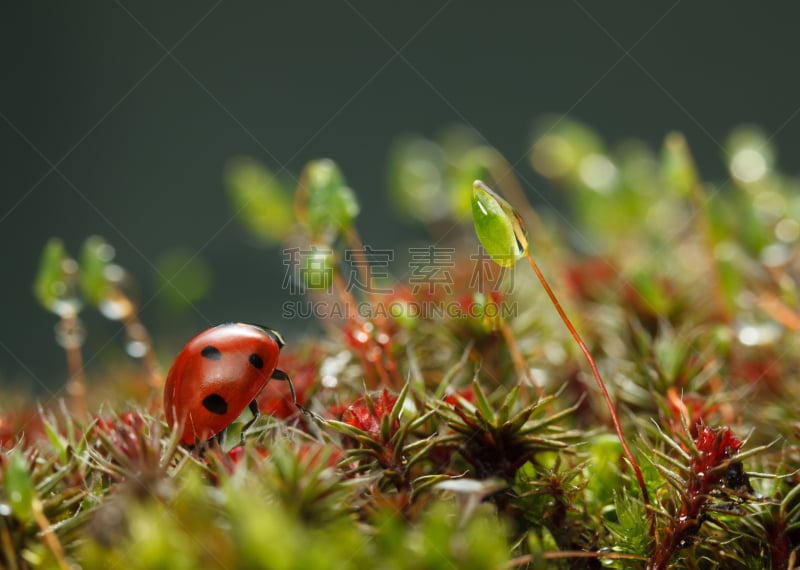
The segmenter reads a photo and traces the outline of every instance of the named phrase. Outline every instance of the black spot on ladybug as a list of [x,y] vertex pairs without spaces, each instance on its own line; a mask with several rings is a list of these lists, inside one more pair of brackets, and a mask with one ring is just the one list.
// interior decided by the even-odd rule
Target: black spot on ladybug
[[252,366],[257,369],[262,369],[264,365],[263,359],[259,355],[254,353],[249,356],[249,361]]
[[222,356],[220,350],[216,347],[212,345],[208,345],[201,350],[201,356],[202,356],[211,360],[220,360]]
[[218,394],[212,393],[204,398],[202,402],[203,406],[210,412],[219,415],[226,414],[228,407],[226,400]]

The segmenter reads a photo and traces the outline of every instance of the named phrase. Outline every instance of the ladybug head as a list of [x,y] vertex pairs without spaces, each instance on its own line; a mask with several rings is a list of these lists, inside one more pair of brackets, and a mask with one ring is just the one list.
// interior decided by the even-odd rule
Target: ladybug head
[[241,322],[237,323],[229,322],[218,325],[218,327],[237,326],[243,324],[250,326],[259,330],[274,339],[281,350],[285,345],[285,341],[282,335],[276,330],[266,326],[257,323]]

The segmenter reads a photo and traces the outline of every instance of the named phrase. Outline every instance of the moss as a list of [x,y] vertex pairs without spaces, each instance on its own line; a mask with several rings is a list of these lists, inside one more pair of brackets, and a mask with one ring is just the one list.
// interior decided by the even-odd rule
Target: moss
[[[324,287],[307,291],[309,303],[336,305],[339,319],[324,319],[326,335],[285,348],[279,366],[294,378],[297,409],[284,382],[271,382],[257,399],[263,415],[239,437],[251,416],[235,421],[224,448],[217,438],[193,448],[179,445],[159,406],[162,374],[149,336],[138,320],[125,283],[108,276],[108,244],[74,262],[56,239],[45,251],[35,288],[42,305],[61,319],[60,336],[73,367],[67,401],[48,409],[19,405],[0,410],[0,566],[7,568],[315,568],[694,568],[788,566],[800,548],[798,374],[800,207],[793,178],[781,172],[760,138],[738,132],[728,143],[731,179],[723,192],[702,179],[681,136],[670,135],[661,154],[641,143],[607,146],[590,128],[570,121],[553,122],[533,141],[532,166],[563,193],[574,216],[568,227],[552,211],[533,211],[499,153],[451,130],[443,142],[416,137],[414,150],[392,156],[394,198],[408,210],[425,203],[414,188],[425,180],[442,198],[441,209],[412,215],[438,233],[444,221],[456,228],[429,248],[417,248],[394,279],[385,254],[364,248],[356,229],[358,205],[337,166],[325,160],[334,184],[306,184],[297,196],[277,182],[267,192],[231,193],[235,209],[245,200],[266,200],[255,210],[269,213],[268,199],[278,199],[287,222],[279,233],[253,231],[265,240],[288,239],[299,260],[313,248],[325,250]],[[607,402],[533,275],[507,266],[502,273],[478,248],[463,206],[475,171],[508,200],[496,215],[513,217],[514,236],[528,228],[527,252],[536,255],[608,386]],[[111,301],[128,308],[122,323],[144,357],[141,365],[122,360],[102,373],[92,370],[83,379],[81,311]],[[324,207],[343,188],[346,209]],[[275,178],[254,162],[247,164],[263,181]],[[437,168],[417,168],[425,152]],[[504,252],[509,246],[508,224],[501,224]],[[624,453],[621,434],[630,443],[631,455]],[[638,482],[631,458],[642,467]]]

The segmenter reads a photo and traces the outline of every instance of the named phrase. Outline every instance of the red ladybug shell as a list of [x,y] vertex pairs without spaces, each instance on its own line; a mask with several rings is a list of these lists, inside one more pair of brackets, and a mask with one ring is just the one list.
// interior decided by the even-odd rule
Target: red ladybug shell
[[279,333],[253,325],[238,323],[230,323],[210,328],[191,339],[177,356],[166,379],[164,395],[164,410],[170,428],[182,429],[181,442],[190,445],[210,439],[230,425],[244,410],[269,381],[275,371],[283,341]]

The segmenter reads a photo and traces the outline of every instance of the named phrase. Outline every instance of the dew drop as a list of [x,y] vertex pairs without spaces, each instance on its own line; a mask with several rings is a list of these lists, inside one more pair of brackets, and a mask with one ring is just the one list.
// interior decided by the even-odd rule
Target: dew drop
[[787,264],[791,260],[792,250],[784,243],[772,243],[762,249],[759,256],[762,262],[767,266],[771,268],[778,268]]
[[767,173],[768,167],[767,163],[763,154],[756,150],[751,148],[745,148],[735,153],[731,160],[730,165],[731,172],[734,177],[743,182],[748,183],[758,182]]
[[125,271],[121,266],[114,264],[107,266],[104,271],[104,275],[107,280],[114,283],[118,284],[122,282],[126,279],[126,275]]
[[546,342],[543,348],[545,357],[552,365],[560,365],[566,362],[568,355],[561,343],[555,342]]
[[338,377],[331,375],[326,375],[321,377],[321,383],[324,388],[332,389],[338,387]]
[[140,340],[129,340],[125,345],[125,350],[131,357],[136,358],[142,358],[147,354],[148,350],[148,344]]
[[578,172],[581,179],[587,186],[600,193],[608,193],[613,187],[617,178],[617,170],[613,163],[603,154],[596,153],[592,153],[583,158],[580,162]]
[[99,309],[104,316],[111,320],[123,320],[127,318],[134,312],[134,308],[130,300],[123,295],[114,292],[102,300],[99,305]]
[[76,316],[83,306],[82,302],[76,297],[69,297],[67,298],[61,298],[55,301],[52,306],[52,311],[61,318],[70,319]]
[[794,242],[800,238],[800,222],[790,218],[784,218],[777,223],[774,230],[776,238],[783,242],[788,243]]
[[77,275],[79,268],[78,262],[73,259],[69,258],[63,260],[61,264],[61,268],[64,273],[68,275],[73,276]]
[[559,178],[568,175],[574,166],[577,159],[575,152],[571,145],[561,136],[553,134],[545,134],[537,140],[533,147],[531,155],[531,161],[534,169],[544,176],[550,178]]
[[63,348],[69,350],[79,348],[85,340],[86,336],[85,330],[81,323],[74,320],[61,320],[55,327],[55,332],[56,342]]
[[366,357],[369,362],[379,362],[381,357],[381,350],[377,347],[371,347],[367,352]]
[[747,346],[764,346],[772,344],[777,341],[780,335],[780,329],[773,323],[767,323],[751,324],[753,323],[740,326],[737,333],[737,338],[742,345]]
[[98,258],[103,261],[107,263],[111,262],[115,256],[115,251],[114,247],[107,243],[102,243],[96,248],[95,252]]
[[334,356],[324,359],[320,366],[320,373],[322,385],[327,388],[335,388],[339,385],[338,376],[341,374],[351,358],[349,351],[342,351]]

